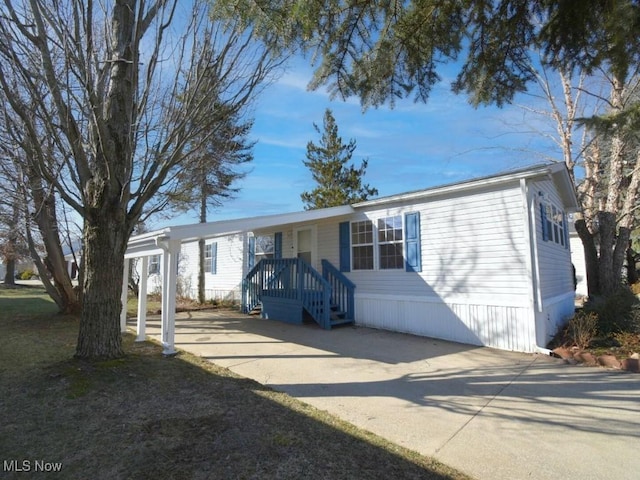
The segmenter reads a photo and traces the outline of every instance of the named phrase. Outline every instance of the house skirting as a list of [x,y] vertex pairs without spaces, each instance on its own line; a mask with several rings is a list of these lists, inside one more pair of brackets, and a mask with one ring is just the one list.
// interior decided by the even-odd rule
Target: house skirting
[[[209,301],[213,301],[214,300],[227,302],[240,303],[242,296],[241,287],[237,287],[233,289],[205,289],[205,299]],[[189,298],[196,299],[198,298],[198,289],[192,287],[188,292]]]
[[541,347],[545,347],[554,336],[567,322],[575,313],[575,292],[571,291],[564,294],[542,300],[543,307],[541,312],[536,312],[536,320],[537,342]]
[[371,327],[452,341],[467,344],[485,346],[512,351],[529,352],[538,351],[534,321],[534,313],[524,298],[514,297],[511,302],[502,299],[492,304],[472,298],[466,299],[442,299],[438,297],[417,297],[356,293],[356,324]]

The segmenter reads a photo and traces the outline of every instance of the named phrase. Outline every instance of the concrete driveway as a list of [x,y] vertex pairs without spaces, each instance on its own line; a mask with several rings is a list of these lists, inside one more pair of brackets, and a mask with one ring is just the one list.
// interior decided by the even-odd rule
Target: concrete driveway
[[[298,326],[231,313],[194,312],[180,314],[176,322],[176,346],[338,416],[358,426],[425,455],[431,456],[478,479],[637,479],[640,471],[640,375],[597,368],[565,365],[562,361],[544,356],[513,353],[358,327],[345,327],[326,332],[314,325]],[[147,332],[152,337],[159,335],[159,320],[148,319]]]

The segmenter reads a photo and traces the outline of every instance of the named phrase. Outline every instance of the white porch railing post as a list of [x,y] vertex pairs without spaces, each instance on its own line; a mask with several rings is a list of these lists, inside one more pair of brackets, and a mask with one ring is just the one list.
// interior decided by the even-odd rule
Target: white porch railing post
[[175,317],[176,299],[177,265],[178,255],[180,248],[180,241],[172,240],[165,238],[158,238],[158,245],[163,248],[162,260],[163,264],[162,289],[162,305],[161,340],[164,348],[163,355],[173,355],[176,353],[175,348]]
[[128,287],[129,259],[125,257],[124,262],[123,276],[122,283],[121,300],[122,306],[120,322],[121,330],[122,333],[125,333],[127,329],[126,325],[127,315],[127,309]]
[[145,341],[146,337],[146,324],[147,302],[147,290],[148,270],[149,256],[143,256],[142,261],[138,291],[138,299],[137,322],[137,333],[136,342]]

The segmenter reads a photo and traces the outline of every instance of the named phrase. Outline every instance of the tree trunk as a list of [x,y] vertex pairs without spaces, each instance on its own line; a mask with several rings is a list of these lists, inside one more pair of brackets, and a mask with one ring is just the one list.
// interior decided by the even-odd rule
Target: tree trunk
[[137,261],[139,259],[131,259],[129,263],[128,284],[128,288],[132,291],[136,298],[139,298],[139,293],[140,295],[139,288],[140,278],[136,270],[138,268]]
[[16,267],[16,263],[15,258],[11,257],[12,258],[5,258],[5,265],[6,269],[4,277],[4,285],[15,285]]
[[52,284],[48,276],[48,271],[41,259],[39,252],[38,253],[31,229],[30,222],[26,221],[25,224],[25,231],[28,249],[33,260],[46,292],[53,300],[61,311],[64,309],[65,303],[59,292]]
[[[200,304],[204,304],[206,300],[205,295],[205,243],[204,239],[200,239],[198,243],[199,249],[199,259],[198,282],[198,300]],[[206,223],[207,219],[207,207],[206,184],[206,174],[204,171],[200,173],[202,181],[200,187],[200,223]]]
[[598,264],[600,293],[606,295],[614,291],[613,251],[615,244],[615,218],[613,213],[600,211],[598,215],[599,249],[599,260]]
[[631,245],[631,241],[630,241],[626,251],[626,261],[627,281],[629,285],[633,285],[639,281],[638,273],[636,267],[635,253]]
[[54,287],[58,294],[55,300],[61,313],[79,313],[81,309],[81,304],[71,281],[61,245],[55,201],[55,197],[51,191],[44,191],[42,179],[38,172],[37,167],[33,166],[34,161],[30,160],[28,165],[29,185],[35,208],[33,215],[43,242],[46,254],[44,263],[51,277]]
[[198,243],[199,251],[198,288],[198,301],[200,304],[204,304],[206,300],[205,295],[205,243],[204,239],[200,239]]
[[20,211],[16,203],[14,204],[10,223],[8,225],[8,230],[6,238],[5,253],[5,257],[6,269],[4,281],[5,285],[15,285],[16,270],[16,266],[18,255],[19,245],[18,247],[19,240],[18,235],[19,227]]
[[76,358],[93,359],[106,359],[122,357],[124,355],[120,325],[120,317],[122,309],[121,294],[124,270],[124,255],[127,244],[127,229],[123,224],[123,215],[117,215],[116,208],[107,210],[107,214],[94,215],[92,219],[86,219],[83,231],[84,248],[82,259],[84,272],[83,305],[80,322],[80,328],[76,352]]
[[124,273],[124,257],[129,237],[140,216],[139,210],[128,218],[127,211],[130,198],[130,185],[133,166],[136,114],[138,59],[137,34],[144,32],[143,21],[135,16],[140,12],[134,0],[115,2],[111,16],[112,38],[108,76],[109,84],[104,94],[104,101],[99,107],[100,112],[96,135],[106,135],[104,139],[93,146],[97,149],[94,160],[85,164],[93,170],[90,176],[83,175],[84,186],[83,195],[84,216],[83,239],[83,275],[82,310],[76,357],[91,359],[118,358],[124,355],[120,328],[121,302]]
[[623,271],[631,233],[630,229],[619,225],[612,260],[612,267],[614,274],[612,286],[613,288],[612,293],[623,286]]
[[[624,258],[624,252],[629,239],[628,234],[628,229],[621,228],[618,239],[616,235],[616,220],[614,212],[601,212],[598,212],[598,224],[600,241],[599,258],[599,279],[600,293],[604,295],[609,295],[616,291],[621,285],[621,270]],[[624,241],[624,248],[620,248],[620,241]]]
[[583,244],[587,282],[588,294],[590,298],[600,294],[599,267],[599,263],[598,254],[594,238],[587,226],[585,219],[578,219],[575,223],[575,228]]
[[[640,190],[640,150],[637,150],[635,158],[635,164],[630,177],[629,184],[627,188],[627,194],[623,204],[620,223],[621,227],[627,230],[629,238],[633,229],[637,227],[636,216],[636,211],[638,204],[638,198]],[[630,286],[638,281],[638,276],[635,263],[635,258],[630,239],[626,247],[627,271],[627,279]]]

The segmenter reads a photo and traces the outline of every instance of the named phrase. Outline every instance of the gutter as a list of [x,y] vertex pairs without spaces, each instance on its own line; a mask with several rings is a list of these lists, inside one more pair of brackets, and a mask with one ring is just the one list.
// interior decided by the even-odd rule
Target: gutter
[[538,169],[529,171],[510,174],[498,177],[491,177],[471,180],[463,183],[458,183],[446,186],[394,195],[366,201],[351,205],[355,208],[362,208],[370,206],[375,206],[392,202],[406,201],[457,192],[506,183],[553,174],[554,170],[551,165]]

